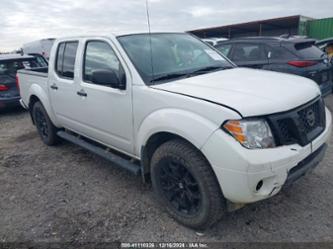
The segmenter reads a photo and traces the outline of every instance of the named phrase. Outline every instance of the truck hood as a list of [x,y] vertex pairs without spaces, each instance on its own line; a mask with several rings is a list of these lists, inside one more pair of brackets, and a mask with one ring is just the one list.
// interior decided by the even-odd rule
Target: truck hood
[[239,112],[243,117],[264,115],[287,111],[302,105],[310,101],[321,94],[318,85],[309,79],[293,75],[261,70],[241,68],[233,68],[235,69],[224,70],[162,84],[151,86],[152,88],[171,92],[205,100],[227,106]]

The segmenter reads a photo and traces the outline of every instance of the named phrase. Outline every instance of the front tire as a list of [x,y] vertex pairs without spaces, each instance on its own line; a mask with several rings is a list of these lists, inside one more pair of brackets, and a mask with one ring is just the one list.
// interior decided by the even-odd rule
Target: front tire
[[58,129],[54,126],[41,102],[36,102],[33,106],[32,113],[35,124],[38,132],[43,142],[47,145],[51,146],[57,144],[59,138],[58,138],[56,134]]
[[201,230],[207,229],[219,220],[225,212],[226,208],[226,203],[216,178],[208,162],[198,150],[188,143],[180,139],[175,139],[162,144],[155,152],[152,158],[151,165],[151,173],[153,189],[159,202],[173,218],[185,226]]

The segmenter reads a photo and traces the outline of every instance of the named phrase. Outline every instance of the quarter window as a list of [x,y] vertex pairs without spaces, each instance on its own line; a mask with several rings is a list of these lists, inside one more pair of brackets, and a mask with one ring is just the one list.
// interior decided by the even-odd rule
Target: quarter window
[[98,71],[102,70],[114,72],[117,77],[118,77],[119,81],[124,83],[126,81],[125,76],[124,70],[117,56],[111,46],[105,42],[101,41],[89,41],[86,46],[86,49],[84,59],[84,66],[83,79],[87,82],[92,83],[92,75],[94,71]]
[[66,78],[73,79],[74,77],[74,69],[75,65],[76,55],[78,44],[78,42],[64,42],[66,43],[61,43],[58,48],[56,64],[56,71],[58,75]]
[[273,59],[280,60],[287,60],[296,59],[298,58],[286,49],[286,48],[278,46],[271,46],[273,47],[268,47],[267,50],[268,50],[270,54],[270,58],[268,59],[275,60]]

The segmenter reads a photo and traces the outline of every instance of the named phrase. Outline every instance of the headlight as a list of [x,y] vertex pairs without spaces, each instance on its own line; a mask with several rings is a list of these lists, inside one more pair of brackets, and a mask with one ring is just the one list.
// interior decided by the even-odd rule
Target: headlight
[[226,122],[222,127],[240,143],[245,147],[249,149],[268,148],[275,147],[275,142],[270,128],[267,122],[263,119],[247,119],[243,120],[231,120]]

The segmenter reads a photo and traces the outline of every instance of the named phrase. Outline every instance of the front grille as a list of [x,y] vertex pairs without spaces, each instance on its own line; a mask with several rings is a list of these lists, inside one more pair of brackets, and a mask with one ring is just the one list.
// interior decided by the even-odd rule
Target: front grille
[[268,120],[272,128],[275,138],[277,145],[288,145],[297,143],[303,146],[307,145],[317,137],[324,131],[326,122],[325,117],[325,105],[322,98],[318,98],[305,105],[290,111],[282,113],[272,115],[268,116]]
[[319,101],[318,101],[313,104],[305,108],[298,112],[300,119],[301,122],[300,123],[302,127],[306,133],[310,133],[311,132],[319,126],[321,125],[320,109],[320,105]]
[[291,119],[280,119],[282,120],[277,120],[278,125],[278,129],[280,136],[284,142],[282,143],[287,144],[292,144],[297,143],[297,134],[295,134],[295,130],[290,128],[293,127],[293,120]]

